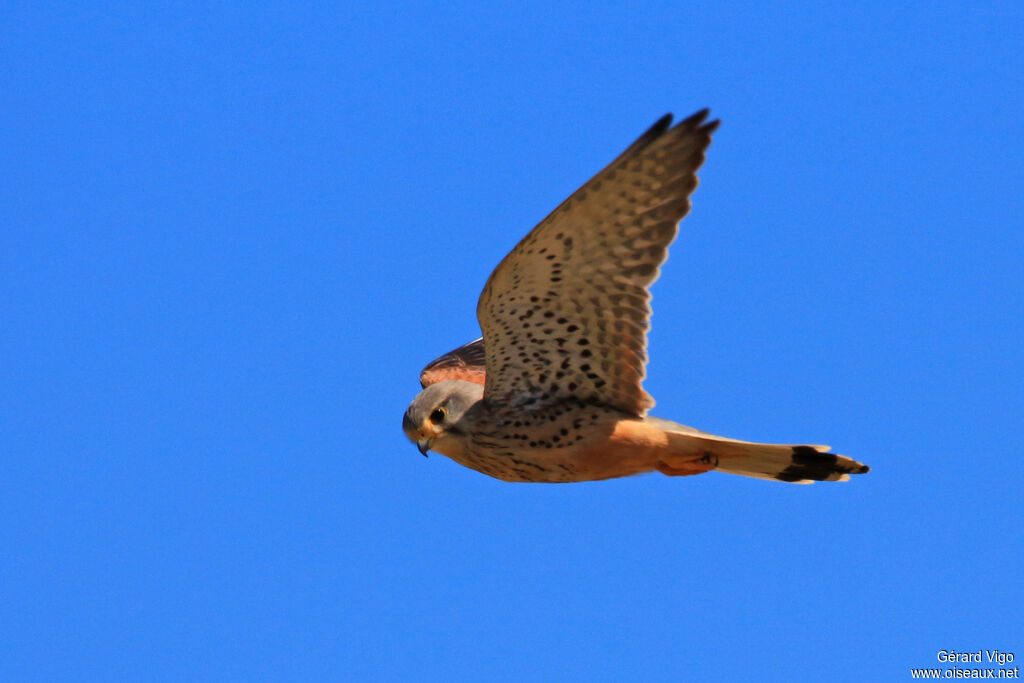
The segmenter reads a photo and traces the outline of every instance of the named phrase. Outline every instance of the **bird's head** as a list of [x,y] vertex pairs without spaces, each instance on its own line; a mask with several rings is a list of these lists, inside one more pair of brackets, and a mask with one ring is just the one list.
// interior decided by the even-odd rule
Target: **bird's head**
[[482,399],[484,387],[478,384],[461,380],[447,380],[428,386],[412,401],[403,418],[403,429],[407,437],[417,445],[421,453],[425,455],[430,448],[444,454],[446,442],[456,439],[464,435],[465,431],[460,423],[468,410]]

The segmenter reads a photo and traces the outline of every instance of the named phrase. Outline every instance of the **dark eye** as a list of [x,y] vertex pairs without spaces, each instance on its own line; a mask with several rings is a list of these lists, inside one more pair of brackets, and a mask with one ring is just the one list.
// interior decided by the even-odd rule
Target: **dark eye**
[[445,411],[441,408],[436,408],[430,415],[430,421],[434,423],[443,423],[445,416]]

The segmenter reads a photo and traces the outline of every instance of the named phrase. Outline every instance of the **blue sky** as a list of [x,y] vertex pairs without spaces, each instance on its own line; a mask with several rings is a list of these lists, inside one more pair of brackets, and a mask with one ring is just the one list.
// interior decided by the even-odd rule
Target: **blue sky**
[[[0,171],[0,549],[0,676],[5,680],[898,680],[935,662],[938,650],[1002,649],[1024,659],[1021,578],[1024,247],[1021,216],[1024,12],[1019,3],[603,3],[224,4],[12,3],[0,20]],[[423,460],[399,429],[423,363],[478,334],[474,304],[489,272],[528,229],[667,110],[683,117],[707,105],[721,121],[688,216],[655,290],[648,388],[661,416],[740,439],[825,443],[874,467],[847,485],[788,486],[716,474],[676,480],[658,475],[567,486],[502,484],[438,456]]]

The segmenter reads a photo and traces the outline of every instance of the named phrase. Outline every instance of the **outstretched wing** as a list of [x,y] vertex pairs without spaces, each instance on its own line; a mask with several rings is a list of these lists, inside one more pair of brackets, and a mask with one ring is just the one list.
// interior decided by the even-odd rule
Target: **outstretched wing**
[[671,127],[671,115],[665,115],[614,161],[574,193],[539,224],[504,258],[490,277],[479,299],[477,312],[486,348],[485,398],[513,408],[575,399],[607,405],[632,414],[643,415],[654,403],[640,385],[645,375],[646,341],[650,312],[648,286],[656,279],[680,220],[689,210],[689,196],[698,184],[696,175],[718,122],[705,123],[706,109]]
[[468,381],[484,385],[485,369],[485,357],[483,339],[478,339],[443,355],[430,363],[421,371],[420,381],[423,388],[442,381],[455,379]]

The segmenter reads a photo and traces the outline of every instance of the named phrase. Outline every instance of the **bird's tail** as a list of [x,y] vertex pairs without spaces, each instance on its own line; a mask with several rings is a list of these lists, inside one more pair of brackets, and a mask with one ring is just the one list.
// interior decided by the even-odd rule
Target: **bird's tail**
[[648,421],[652,422],[665,431],[676,455],[663,458],[659,471],[669,475],[695,474],[694,467],[701,467],[700,471],[714,470],[732,474],[795,483],[811,483],[815,481],[847,481],[850,474],[861,474],[869,471],[869,467],[848,457],[829,452],[829,446],[765,444],[741,441],[720,437],[664,420],[648,417]]

